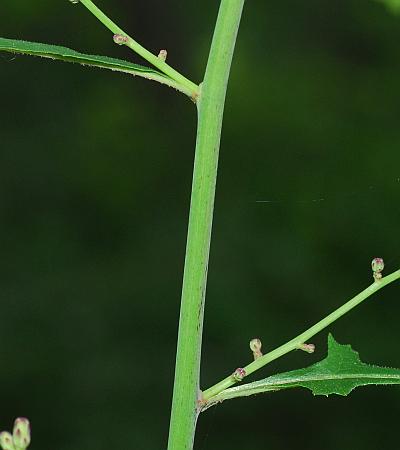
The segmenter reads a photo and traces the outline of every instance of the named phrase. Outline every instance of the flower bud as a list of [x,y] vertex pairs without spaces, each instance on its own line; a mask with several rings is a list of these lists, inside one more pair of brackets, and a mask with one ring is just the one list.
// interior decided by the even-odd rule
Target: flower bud
[[79,0],[69,0],[70,2],[74,4],[77,4],[81,1]]
[[163,49],[159,51],[158,58],[159,58],[163,61],[165,62],[167,58],[167,50]]
[[382,272],[384,268],[384,262],[382,258],[374,258],[371,263],[372,270],[373,272],[373,276],[375,280],[380,280],[382,277],[381,271]]
[[232,375],[235,381],[242,381],[245,376],[246,376],[246,372],[244,368],[237,368],[233,374]]
[[20,417],[15,420],[13,430],[13,438],[14,446],[19,449],[25,449],[29,446],[31,438],[30,429],[30,424],[27,418]]
[[6,431],[4,431],[0,433],[0,445],[3,450],[15,450],[14,444],[13,443],[13,439],[12,435],[8,432]]
[[313,344],[309,344],[303,343],[298,346],[299,349],[306,352],[310,354],[315,352],[315,345]]
[[119,45],[123,45],[127,43],[129,39],[128,37],[120,34],[115,34],[113,37],[114,42]]
[[261,351],[262,344],[260,340],[261,339],[255,338],[250,341],[250,349],[251,349],[253,353],[254,359],[257,359],[263,355]]
[[382,258],[374,258],[372,261],[371,265],[374,272],[379,272],[383,271],[384,267],[384,262]]

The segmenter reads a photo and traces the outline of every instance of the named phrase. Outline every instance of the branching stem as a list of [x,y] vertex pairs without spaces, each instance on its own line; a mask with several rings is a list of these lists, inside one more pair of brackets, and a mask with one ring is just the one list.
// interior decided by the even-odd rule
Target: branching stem
[[115,35],[120,35],[126,38],[121,44],[125,45],[131,49],[170,78],[175,81],[191,93],[191,98],[195,101],[197,100],[199,92],[199,87],[170,66],[161,58],[155,55],[145,48],[131,37],[115,23],[90,0],[80,0],[79,2],[85,6],[97,19],[101,22]]
[[[274,360],[288,353],[293,350],[298,349],[300,345],[306,342],[312,337],[331,324],[379,290],[388,284],[400,278],[400,269],[391,274],[376,281],[364,290],[340,307],[320,321],[296,337],[272,351],[266,354],[244,367],[247,376]],[[213,397],[238,382],[232,374],[203,392],[202,399],[204,403],[211,402]]]

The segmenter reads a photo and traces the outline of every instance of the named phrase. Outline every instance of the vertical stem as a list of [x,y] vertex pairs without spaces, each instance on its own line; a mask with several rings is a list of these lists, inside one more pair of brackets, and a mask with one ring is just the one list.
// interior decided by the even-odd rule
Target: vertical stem
[[191,450],[193,447],[196,423],[199,411],[197,404],[199,391],[199,379],[203,317],[214,203],[220,140],[225,98],[231,63],[244,0],[222,0],[214,33],[212,44],[198,104],[198,125],[190,210],[180,314],[173,398],[172,405],[168,450]]

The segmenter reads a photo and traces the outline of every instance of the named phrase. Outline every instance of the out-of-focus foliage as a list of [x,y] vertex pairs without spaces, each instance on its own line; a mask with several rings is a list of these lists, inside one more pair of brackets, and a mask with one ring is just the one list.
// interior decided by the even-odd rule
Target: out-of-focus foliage
[[[0,111],[0,356],[1,429],[9,429],[14,416],[30,417],[32,425],[32,450],[102,450],[118,448],[164,449],[167,437],[197,112],[190,101],[170,89],[120,74],[19,56],[0,55],[1,106]],[[266,352],[302,331],[372,282],[370,263],[373,256],[384,257],[386,274],[400,266],[398,243],[400,179],[399,163],[400,21],[379,2],[358,0],[254,1],[246,2],[227,98],[220,164],[205,316],[202,386],[206,388],[252,359],[248,341],[259,336]],[[394,448],[397,444],[398,387],[356,390],[349,398],[314,398],[307,392],[285,391],[277,395],[234,400],[205,412],[200,418],[196,450],[251,448],[326,450]],[[99,5],[125,29],[156,53],[167,48],[169,62],[197,82],[201,81],[218,6],[217,1],[104,0]],[[0,36],[63,45],[89,54],[104,54],[143,63],[127,49],[114,45],[111,35],[83,8],[71,6],[70,2],[2,0]],[[331,327],[339,342],[351,342],[367,360],[399,368],[400,362],[398,347],[399,285],[393,284]],[[327,333],[315,338],[316,354],[294,353],[257,373],[257,379],[321,360]]]
[[398,0],[378,0],[386,4],[389,9],[395,13],[400,13],[400,1]]

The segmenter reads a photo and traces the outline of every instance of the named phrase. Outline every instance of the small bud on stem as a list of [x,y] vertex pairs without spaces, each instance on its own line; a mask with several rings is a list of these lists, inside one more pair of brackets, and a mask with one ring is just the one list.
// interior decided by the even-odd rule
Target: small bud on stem
[[250,341],[250,349],[251,349],[253,353],[254,359],[255,360],[262,356],[263,354],[261,351],[262,344],[260,340],[261,339],[255,338]]
[[235,381],[242,381],[245,376],[246,376],[246,372],[245,369],[241,368],[237,368],[233,374],[232,375]]
[[114,42],[119,45],[123,45],[127,43],[129,40],[130,39],[126,36],[119,34],[115,34],[113,37]]
[[14,447],[12,435],[8,432],[6,431],[4,431],[0,433],[0,445],[3,450],[15,450],[15,447]]
[[298,350],[299,349],[306,352],[310,354],[315,352],[315,345],[313,344],[309,344],[303,343],[298,346]]
[[30,427],[29,419],[22,417],[15,419],[13,430],[13,441],[16,448],[21,449],[26,449],[29,445],[31,440]]
[[379,281],[382,277],[382,272],[384,268],[384,262],[382,258],[374,258],[372,261],[371,265],[373,273],[373,277],[375,281]]
[[6,431],[0,432],[0,447],[4,450],[25,450],[29,446],[31,439],[30,426],[29,419],[22,417],[20,417],[15,420],[12,434]]
[[165,62],[167,58],[167,50],[163,49],[159,51],[158,58]]

